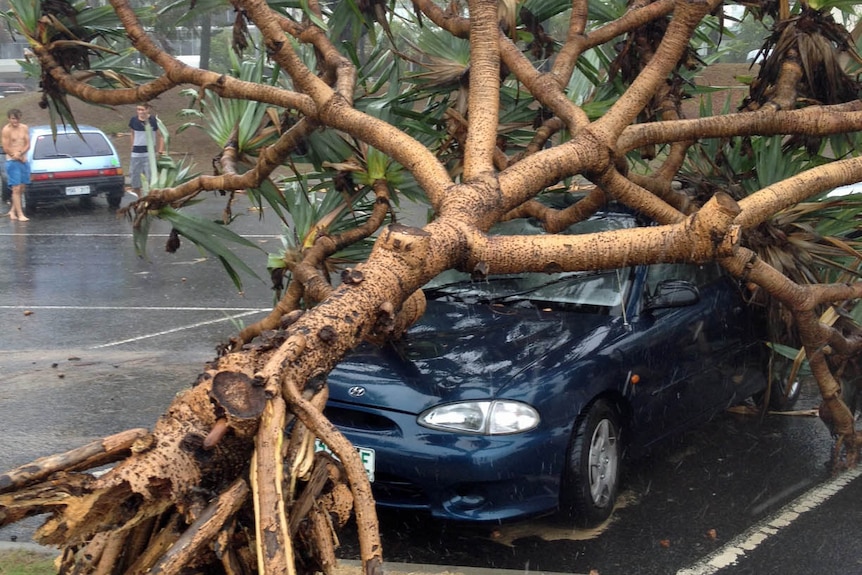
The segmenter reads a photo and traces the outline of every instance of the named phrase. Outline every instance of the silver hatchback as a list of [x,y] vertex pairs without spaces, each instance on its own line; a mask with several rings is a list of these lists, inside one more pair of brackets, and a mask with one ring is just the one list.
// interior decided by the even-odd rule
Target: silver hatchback
[[31,173],[31,182],[25,193],[25,210],[32,213],[40,203],[72,198],[77,198],[86,206],[96,195],[104,195],[110,208],[118,208],[125,192],[125,180],[117,151],[107,136],[98,128],[79,124],[77,133],[71,126],[57,126],[56,138],[50,125],[30,127],[31,146],[28,155]]

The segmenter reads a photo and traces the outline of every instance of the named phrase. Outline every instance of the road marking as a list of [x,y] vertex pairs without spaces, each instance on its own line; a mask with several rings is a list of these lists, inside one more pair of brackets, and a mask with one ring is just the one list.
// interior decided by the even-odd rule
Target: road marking
[[726,567],[734,565],[743,557],[754,550],[765,541],[793,523],[804,513],[815,509],[853,481],[862,475],[862,465],[853,469],[847,470],[814,488],[787,504],[772,515],[760,521],[716,551],[705,557],[693,566],[680,569],[676,575],[711,575]]
[[215,311],[238,312],[254,312],[271,311],[271,308],[248,307],[241,308],[233,307],[195,307],[173,306],[82,306],[60,305],[36,305],[32,306],[20,305],[0,305],[0,309],[33,310],[69,310],[92,311],[120,310],[123,311]]
[[231,320],[255,314],[265,310],[256,310],[232,315],[227,317],[205,321],[158,332],[98,345],[89,347],[89,349],[99,349],[116,346],[128,343],[132,343],[146,339],[195,328]]
[[[0,232],[0,236],[5,237],[21,236],[24,237],[77,237],[90,238],[94,237],[109,238],[132,238],[134,234],[128,233],[39,233],[17,232]],[[276,234],[243,234],[243,237],[252,238],[279,239],[283,236]],[[158,237],[169,237],[170,234],[164,233],[151,233],[147,236],[151,238]]]
[[224,317],[195,323],[166,330],[93,346],[88,349],[98,349],[111,347],[169,334],[213,324],[232,320],[264,312],[270,312],[272,308],[242,308],[208,307],[156,306],[64,306],[60,305],[52,306],[22,306],[0,305],[0,309],[31,310],[61,310],[92,311],[209,311],[236,312]]

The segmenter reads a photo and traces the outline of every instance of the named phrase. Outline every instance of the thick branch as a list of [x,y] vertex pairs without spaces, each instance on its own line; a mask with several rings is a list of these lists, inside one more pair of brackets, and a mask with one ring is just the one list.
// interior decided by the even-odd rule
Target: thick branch
[[593,181],[616,199],[637,211],[645,214],[655,221],[665,223],[677,222],[684,218],[684,214],[658,196],[649,193],[621,174],[615,169],[611,168],[594,177]]
[[266,317],[244,328],[231,340],[230,349],[237,351],[242,345],[247,343],[267,330],[276,329],[282,325],[282,318],[289,313],[299,309],[299,305],[303,294],[303,287],[301,282],[294,280],[290,280],[284,294]]
[[855,157],[816,167],[762,189],[741,200],[740,204],[743,210],[737,222],[744,228],[751,228],[767,220],[780,211],[827,190],[852,182],[862,181],[862,157]]
[[602,153],[604,149],[597,144],[592,144],[579,138],[529,156],[499,174],[498,179],[503,198],[503,212],[511,210],[537,194],[541,190],[556,184],[563,178],[583,172],[586,167],[600,169],[607,164],[607,155]]
[[148,572],[157,575],[171,575],[181,573],[196,555],[207,545],[216,538],[220,530],[230,517],[237,513],[246,501],[249,492],[247,483],[242,479],[237,479],[208,506],[186,531]]
[[[803,77],[803,68],[797,59],[786,58],[782,63],[778,77],[774,89],[774,93],[770,101],[773,106],[780,110],[792,110],[795,108],[798,94],[798,86]],[[790,52],[796,53],[792,49]]]
[[720,263],[734,275],[746,281],[750,281],[764,288],[771,296],[791,310],[796,328],[806,353],[810,368],[818,384],[821,396],[835,432],[839,437],[835,448],[847,447],[847,464],[854,464],[858,456],[859,439],[855,433],[853,415],[840,398],[841,389],[827,362],[827,342],[836,337],[835,330],[821,322],[815,310],[820,304],[862,297],[862,283],[822,286],[800,286],[758,258],[752,251],[741,247],[734,256],[721,259]]
[[324,125],[344,131],[386,153],[411,172],[425,191],[433,205],[439,202],[445,188],[451,181],[448,173],[432,152],[415,139],[388,123],[352,108],[350,99],[341,96],[308,69],[295,52],[284,34],[277,18],[273,18],[271,10],[264,0],[243,0],[240,4],[245,7],[247,14],[264,36],[267,48],[273,58],[291,77],[298,89],[312,98],[318,109],[318,113],[314,117]]
[[292,540],[289,535],[287,514],[285,508],[285,500],[282,490],[284,483],[283,446],[285,415],[285,404],[281,396],[276,396],[267,401],[259,429],[255,439],[255,450],[252,458],[250,474],[254,496],[254,502],[257,554],[259,572],[266,575],[293,573],[295,562]]
[[607,204],[607,196],[601,188],[594,186],[586,196],[565,209],[559,210],[551,207],[536,200],[531,200],[506,214],[501,220],[503,221],[521,218],[533,217],[540,221],[546,232],[552,234],[559,233],[574,223],[585,220]]
[[[232,341],[232,348],[236,349],[267,330],[275,329],[279,327],[285,314],[298,309],[299,301],[303,294],[309,292],[313,299],[320,301],[332,291],[331,285],[320,276],[320,270],[326,258],[350,245],[369,237],[377,231],[383,223],[390,209],[388,184],[383,179],[373,183],[376,198],[371,216],[362,226],[348,230],[335,236],[320,236],[311,248],[303,252],[301,262],[287,262],[291,272],[295,276],[289,284],[284,296],[275,307],[264,319],[243,329]],[[314,285],[308,285],[314,279]]]
[[704,15],[708,14],[720,1],[699,2],[686,0],[676,3],[673,17],[655,54],[629,88],[595,124],[597,132],[602,134],[602,140],[611,145],[627,126],[631,124],[657,91],[660,85],[667,81],[668,76],[682,56],[687,47],[690,37]]
[[87,469],[115,461],[127,456],[132,445],[137,441],[148,435],[149,431],[145,429],[131,429],[102,439],[64,453],[39,459],[26,465],[0,475],[0,494],[9,491],[44,480],[53,473],[60,471],[73,471],[81,469]]
[[636,124],[626,128],[616,144],[617,153],[623,154],[645,145],[709,138],[720,138],[736,136],[790,134],[821,136],[862,130],[862,101],[858,101],[831,106],[813,106],[791,111],[775,111],[771,109],[667,122]]
[[480,174],[494,172],[493,161],[499,116],[500,65],[497,33],[499,29],[496,0],[470,0],[471,23],[470,32],[470,86],[468,100],[468,129],[464,154],[464,180],[468,182],[474,179]]
[[216,176],[202,175],[181,184],[173,188],[151,190],[149,194],[134,204],[134,209],[144,215],[148,210],[157,209],[165,205],[173,205],[187,200],[204,191],[248,189],[258,187],[296,148],[303,138],[317,127],[316,123],[307,119],[303,119],[279,137],[277,141],[262,151],[255,166],[243,174],[231,173]]
[[539,73],[513,42],[500,30],[498,36],[502,60],[510,71],[541,104],[551,110],[564,121],[571,132],[575,134],[588,124],[589,120],[585,112],[573,103],[563,91],[568,80],[563,81],[557,76]]
[[[468,38],[470,26],[470,21],[450,11],[445,12],[431,0],[413,0],[414,7],[427,17],[439,27],[457,37],[462,38]],[[498,19],[495,13],[494,20]]]
[[566,41],[555,60],[551,73],[563,85],[567,85],[578,59],[582,53],[591,48],[610,42],[616,38],[643,26],[649,22],[669,14],[674,8],[675,0],[657,0],[653,2],[638,2],[631,6],[622,17],[606,24],[588,34],[583,34],[583,26],[580,14],[586,10],[583,0],[573,0],[572,17]]
[[738,205],[726,194],[717,194],[699,212],[677,224],[574,235],[508,236],[484,236],[473,241],[471,255],[467,262],[467,269],[482,268],[493,274],[501,274],[530,271],[545,272],[609,269],[641,264],[664,262],[703,262],[730,255],[738,242],[738,229],[731,224],[740,211]]

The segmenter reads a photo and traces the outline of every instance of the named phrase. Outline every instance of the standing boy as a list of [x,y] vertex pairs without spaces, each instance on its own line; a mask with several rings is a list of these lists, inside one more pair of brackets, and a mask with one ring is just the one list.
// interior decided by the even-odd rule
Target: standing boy
[[143,103],[136,106],[136,115],[129,121],[129,126],[132,131],[130,167],[130,182],[132,193],[139,197],[141,196],[142,180],[142,175],[149,179],[151,175],[150,171],[148,143],[146,130],[147,124],[151,127],[156,148],[155,153],[160,156],[164,150],[164,144],[162,136],[158,128],[156,117],[152,113],[150,103]]
[[9,214],[11,220],[26,221],[30,220],[24,214],[22,207],[22,197],[26,187],[30,182],[30,173],[27,155],[30,145],[29,130],[27,125],[21,123],[21,111],[13,108],[7,112],[8,123],[0,130],[0,138],[6,158],[5,167],[9,185],[12,191],[12,204]]

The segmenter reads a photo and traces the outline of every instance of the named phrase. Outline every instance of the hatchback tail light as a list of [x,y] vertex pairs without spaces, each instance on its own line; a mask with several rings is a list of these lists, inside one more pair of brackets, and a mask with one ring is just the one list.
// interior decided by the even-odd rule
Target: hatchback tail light
[[40,181],[60,179],[85,178],[117,176],[123,175],[123,168],[116,167],[111,168],[56,172],[36,173],[31,174],[31,180],[36,181]]

